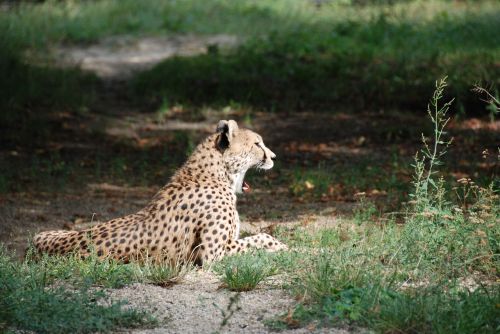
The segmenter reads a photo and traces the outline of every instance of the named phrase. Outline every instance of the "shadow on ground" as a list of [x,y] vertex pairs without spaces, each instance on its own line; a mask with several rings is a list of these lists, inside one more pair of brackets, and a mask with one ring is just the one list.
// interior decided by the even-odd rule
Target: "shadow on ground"
[[[181,78],[179,87],[196,101],[199,92],[209,97],[210,88],[191,74],[225,78],[225,55],[218,53],[220,49],[237,42],[231,37],[208,37],[182,36],[160,40],[171,46],[155,57],[142,57],[153,44],[150,38],[132,40],[121,37],[115,41],[119,51],[98,44],[84,48],[57,49],[58,56],[72,58],[71,66],[79,65],[86,71],[91,71],[102,81],[94,81],[95,95],[88,106],[76,112],[74,107],[57,107],[36,117],[30,117],[30,122],[7,128],[0,152],[1,165],[0,194],[0,241],[17,250],[24,249],[29,235],[41,230],[73,227],[81,222],[101,221],[133,212],[141,208],[168,179],[200,140],[213,131],[219,119],[236,119],[243,126],[249,127],[262,134],[266,142],[278,155],[277,167],[268,173],[250,173],[248,178],[254,189],[253,193],[240,199],[239,208],[244,221],[252,223],[255,229],[272,223],[321,221],[333,223],[340,217],[352,215],[357,193],[364,192],[382,213],[400,208],[401,202],[407,200],[412,174],[411,165],[412,157],[418,149],[421,133],[430,134],[430,126],[424,113],[374,112],[329,109],[328,113],[296,112],[273,113],[232,103],[222,108],[198,107],[170,104],[152,110],[152,104],[140,105],[130,94],[126,84],[131,74],[148,68],[165,57],[184,55],[190,56],[168,60],[150,73],[166,74],[161,67],[177,68],[176,75],[164,77],[162,82],[174,82],[177,77]],[[500,123],[473,119],[451,124],[451,133],[456,139],[448,157],[448,175],[453,178],[465,175],[487,179],[497,172],[495,144],[499,142]],[[200,62],[223,67],[222,77],[202,68],[186,71],[181,65]],[[297,61],[306,69],[316,68],[316,64],[299,57]],[[240,82],[228,81],[228,87],[246,89]],[[309,77],[307,83],[321,84],[321,77]],[[257,81],[262,80],[264,68],[253,73]],[[270,94],[285,90],[277,86]],[[191,88],[182,86],[188,82],[195,83]],[[269,59],[264,52],[258,59]],[[203,104],[215,101],[202,99]],[[491,154],[483,158],[486,149]]]

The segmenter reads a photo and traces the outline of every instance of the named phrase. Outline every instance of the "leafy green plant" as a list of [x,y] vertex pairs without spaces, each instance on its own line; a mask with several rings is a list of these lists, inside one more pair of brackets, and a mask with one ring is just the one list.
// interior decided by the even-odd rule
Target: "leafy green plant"
[[[448,275],[456,275],[455,270],[465,274],[466,267],[470,270],[474,268],[489,271],[494,270],[495,266],[491,260],[498,254],[495,243],[488,242],[499,235],[499,228],[493,224],[490,229],[483,229],[482,224],[490,226],[491,216],[498,205],[498,196],[491,188],[480,188],[469,177],[458,180],[460,187],[454,187],[459,203],[453,203],[447,192],[444,178],[439,175],[439,167],[451,141],[444,138],[445,128],[449,121],[447,115],[451,102],[440,104],[446,84],[446,78],[436,83],[436,89],[428,108],[428,113],[433,125],[433,139],[430,143],[426,138],[422,137],[423,146],[420,157],[416,155],[415,162],[414,192],[410,195],[412,199],[411,205],[403,233],[404,242],[406,249],[403,253],[406,261],[415,265],[415,274],[422,275],[432,274],[437,270],[443,270]],[[478,200],[478,194],[482,194],[482,201],[487,200],[489,205],[483,206],[489,213],[482,213],[482,219],[476,219],[473,224],[470,217],[477,217],[477,213],[471,209]],[[489,262],[491,267],[483,266]]]
[[436,82],[436,88],[427,109],[428,114],[434,126],[433,130],[433,140],[429,144],[429,140],[422,134],[422,139],[423,147],[415,157],[415,174],[413,183],[414,187],[414,191],[410,196],[415,202],[415,212],[421,213],[433,207],[438,209],[442,208],[444,204],[442,195],[443,191],[443,180],[436,180],[436,168],[442,164],[441,158],[446,154],[448,146],[453,141],[444,139],[445,132],[444,130],[450,119],[447,114],[451,105],[453,100],[440,104],[446,84],[446,78]]

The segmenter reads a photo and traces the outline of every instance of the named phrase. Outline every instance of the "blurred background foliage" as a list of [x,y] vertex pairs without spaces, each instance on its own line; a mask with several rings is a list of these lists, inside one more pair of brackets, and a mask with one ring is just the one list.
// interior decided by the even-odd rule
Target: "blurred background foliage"
[[448,75],[450,87],[449,94],[457,98],[456,109],[461,112],[475,114],[486,112],[469,90],[476,83],[496,88],[500,79],[500,6],[497,1],[430,0],[426,1],[354,0],[323,1],[297,0],[281,0],[273,1],[251,0],[236,1],[222,0],[203,1],[185,0],[153,1],[106,0],[102,1],[72,1],[6,2],[0,14],[0,100],[5,118],[17,120],[21,109],[28,105],[76,105],[88,103],[81,88],[95,84],[90,76],[75,71],[54,68],[48,60],[43,67],[32,59],[48,56],[47,51],[53,45],[95,42],[105,36],[128,34],[144,35],[203,34],[227,34],[238,36],[238,47],[220,51],[216,46],[200,56],[169,59],[133,79],[130,89],[141,100],[158,105],[164,100],[198,105],[240,103],[270,110],[331,110],[338,106],[349,106],[353,111],[380,108],[418,109],[425,104],[437,78]]

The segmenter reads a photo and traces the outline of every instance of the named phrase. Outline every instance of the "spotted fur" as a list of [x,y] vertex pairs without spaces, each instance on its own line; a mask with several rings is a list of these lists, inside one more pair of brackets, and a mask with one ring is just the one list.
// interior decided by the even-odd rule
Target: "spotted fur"
[[212,261],[225,255],[246,251],[251,248],[262,248],[272,251],[286,249],[286,245],[267,234],[261,234],[239,239],[239,217],[236,207],[236,193],[241,191],[246,171],[250,168],[271,169],[274,164],[275,154],[265,146],[261,136],[249,130],[239,128],[235,121],[219,121],[216,133],[212,134],[200,144],[182,167],[177,171],[168,184],[159,191],[145,208],[134,214],[104,222],[82,231],[53,231],[41,232],[34,237],[33,242],[38,251],[53,254],[64,254],[77,251],[82,257],[88,256],[93,249],[99,257],[110,257],[124,261],[151,256],[167,261],[193,261],[200,264]]

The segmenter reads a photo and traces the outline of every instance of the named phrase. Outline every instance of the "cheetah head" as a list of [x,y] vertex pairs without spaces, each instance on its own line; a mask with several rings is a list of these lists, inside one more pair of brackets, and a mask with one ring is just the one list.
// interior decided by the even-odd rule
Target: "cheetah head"
[[266,170],[271,169],[274,165],[274,160],[276,156],[270,149],[266,147],[261,136],[251,130],[239,128],[237,124],[234,120],[221,120],[217,126],[217,148],[221,151],[224,163],[230,176],[233,180],[234,191],[238,193],[250,191],[250,187],[244,180],[245,174],[249,168],[254,168]]

